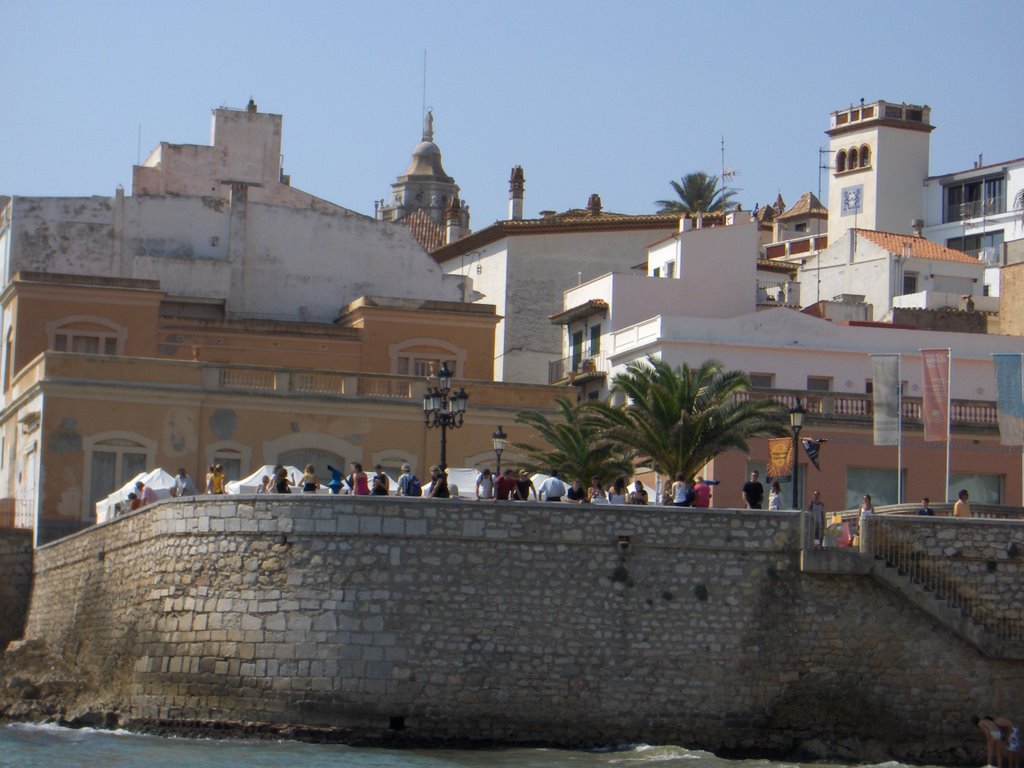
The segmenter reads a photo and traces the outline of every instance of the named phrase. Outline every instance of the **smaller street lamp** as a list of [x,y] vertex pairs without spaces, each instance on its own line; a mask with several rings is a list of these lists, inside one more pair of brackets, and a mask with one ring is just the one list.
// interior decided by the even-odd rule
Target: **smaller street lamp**
[[792,509],[800,509],[798,491],[798,481],[797,477],[798,461],[799,435],[803,425],[803,419],[806,411],[802,405],[800,397],[796,397],[796,406],[789,410],[790,424],[793,435],[792,468],[792,480],[793,484],[792,493]]
[[501,424],[492,435],[493,446],[496,457],[496,477],[501,476],[501,456],[506,446],[508,435],[503,432]]

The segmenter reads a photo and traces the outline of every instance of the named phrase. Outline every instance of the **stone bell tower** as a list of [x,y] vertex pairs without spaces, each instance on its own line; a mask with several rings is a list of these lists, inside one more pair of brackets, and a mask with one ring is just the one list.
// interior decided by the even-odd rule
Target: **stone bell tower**
[[928,175],[930,133],[934,127],[930,123],[930,107],[877,101],[866,105],[862,99],[859,104],[832,112],[827,134],[830,138],[830,165],[828,208],[828,242],[833,244],[852,227],[912,235],[913,222],[923,219],[923,183]]
[[375,218],[384,221],[399,221],[419,210],[442,231],[451,223],[446,221],[446,211],[458,210],[458,227],[465,233],[469,227],[469,209],[463,200],[459,199],[459,188],[454,179],[446,174],[443,168],[441,151],[434,142],[433,113],[428,110],[424,118],[421,141],[415,146],[410,163],[405,172],[393,183],[390,201],[381,199],[375,203]]

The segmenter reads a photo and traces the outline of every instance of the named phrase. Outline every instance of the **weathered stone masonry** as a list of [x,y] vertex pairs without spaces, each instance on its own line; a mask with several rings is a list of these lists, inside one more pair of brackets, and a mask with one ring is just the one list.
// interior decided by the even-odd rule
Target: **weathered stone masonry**
[[0,529],[0,650],[9,642],[21,636],[27,611],[32,580],[33,550],[32,531],[17,529]]
[[25,637],[43,639],[102,683],[104,706],[117,706],[128,721],[250,721],[400,734],[416,738],[592,745],[641,741],[726,749],[788,750],[802,743],[877,740],[895,756],[940,760],[978,739],[969,718],[980,711],[1016,715],[1024,664],[987,658],[869,577],[800,573],[799,518],[795,513],[600,507],[294,495],[168,502],[36,550],[35,588]]

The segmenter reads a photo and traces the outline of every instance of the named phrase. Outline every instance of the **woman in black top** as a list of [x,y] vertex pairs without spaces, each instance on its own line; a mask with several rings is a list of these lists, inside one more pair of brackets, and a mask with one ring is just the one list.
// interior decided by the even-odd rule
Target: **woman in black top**
[[517,486],[515,493],[518,500],[529,500],[530,496],[531,489],[535,500],[539,498],[535,487],[531,479],[525,470],[522,470],[516,482]]
[[430,471],[432,480],[428,494],[428,498],[449,498],[450,494],[448,486],[446,473],[436,466],[432,466]]
[[290,486],[291,484],[288,477],[286,468],[282,468],[278,470],[275,485],[275,490],[277,494],[287,493],[291,493]]
[[315,473],[314,465],[308,464],[305,469],[302,481],[303,485],[302,491],[305,493],[315,493],[319,487],[319,482]]
[[582,486],[581,482],[577,479],[567,491],[565,497],[566,501],[574,503],[587,503],[587,491]]

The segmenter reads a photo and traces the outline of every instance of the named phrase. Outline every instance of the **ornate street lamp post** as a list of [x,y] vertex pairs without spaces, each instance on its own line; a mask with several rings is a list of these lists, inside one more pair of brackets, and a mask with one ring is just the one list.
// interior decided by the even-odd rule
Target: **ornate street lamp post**
[[501,456],[507,444],[507,434],[503,432],[501,424],[492,435],[493,446],[496,456],[496,471],[495,476],[500,478],[501,472]]
[[440,427],[441,433],[439,466],[442,471],[446,471],[446,433],[448,429],[456,429],[462,426],[467,403],[469,397],[462,387],[456,394],[451,394],[452,382],[452,373],[445,360],[436,376],[437,387],[428,387],[423,396],[423,408],[427,429]]
[[806,412],[801,403],[801,399],[797,397],[795,406],[789,412],[791,429],[793,434],[792,467],[792,509],[800,509],[798,490],[798,479],[797,475],[798,463],[799,435],[803,425],[803,419]]

